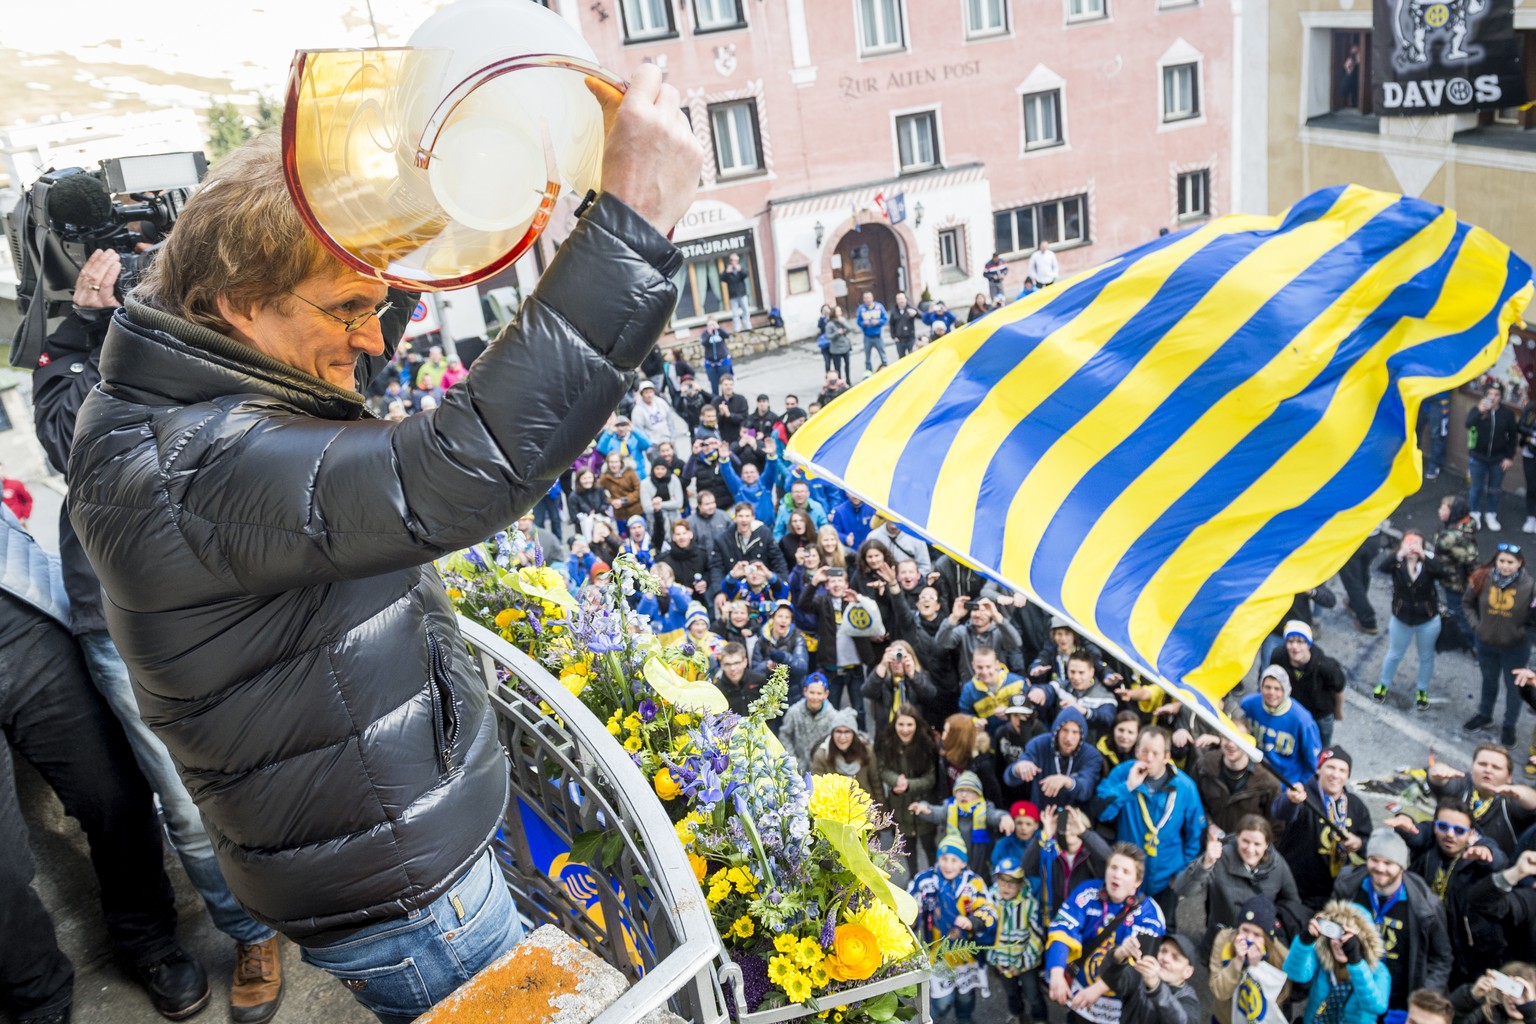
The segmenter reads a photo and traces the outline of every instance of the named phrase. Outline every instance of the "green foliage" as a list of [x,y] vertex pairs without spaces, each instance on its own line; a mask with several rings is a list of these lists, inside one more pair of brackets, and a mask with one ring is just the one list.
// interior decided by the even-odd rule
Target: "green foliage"
[[247,116],[233,102],[226,100],[221,102],[211,97],[207,115],[209,135],[207,149],[211,158],[217,160],[261,132],[278,128],[281,122],[282,107],[269,97],[261,96],[257,100],[254,117]]

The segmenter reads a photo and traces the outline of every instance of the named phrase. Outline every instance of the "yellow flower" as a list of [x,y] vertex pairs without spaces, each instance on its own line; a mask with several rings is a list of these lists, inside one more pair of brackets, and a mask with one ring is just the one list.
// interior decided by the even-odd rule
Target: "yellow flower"
[[825,955],[818,941],[814,938],[801,938],[798,943],[793,955],[796,966],[804,969],[821,963]]
[[633,732],[640,729],[641,721],[637,713],[631,711],[624,719],[623,723],[626,730]]
[[794,973],[794,965],[788,958],[781,956],[775,956],[770,959],[768,965],[768,973],[769,979],[773,984],[782,986],[785,978]]
[[830,982],[831,978],[826,969],[824,962],[812,965],[807,972],[809,978],[814,988],[821,988],[827,986]]
[[720,869],[710,879],[710,886],[706,895],[707,900],[711,906],[716,905],[729,896],[731,891],[731,887],[725,876],[725,869]]
[[691,727],[694,723],[692,717],[686,713],[678,713],[673,716],[674,725],[685,728]]
[[825,818],[863,830],[869,829],[872,806],[870,798],[853,778],[833,773],[814,776],[809,803],[809,813],[812,819]]
[[632,734],[623,741],[624,749],[632,753],[636,753],[640,751],[642,747],[642,742],[640,737],[636,734]]
[[653,785],[656,793],[663,801],[669,801],[675,798],[683,791],[669,769],[664,767],[653,776]]
[[608,732],[612,735],[616,737],[620,734],[622,730],[618,722],[610,719],[606,726]]
[[745,895],[751,894],[757,888],[757,879],[747,870],[737,867],[731,867],[727,873],[727,879],[734,884],[737,893]]
[[[588,684],[588,679],[583,675],[568,673],[560,677],[561,684],[572,694],[579,696]],[[618,734],[615,728],[614,733]]]
[[845,917],[845,921],[863,926],[875,936],[877,945],[887,960],[900,960],[915,951],[916,945],[909,928],[903,924],[895,912],[884,902],[875,900],[856,913]]
[[776,951],[782,954],[789,954],[793,952],[797,945],[797,939],[793,934],[785,932],[777,936],[774,941],[774,947]]
[[826,958],[825,964],[828,975],[838,981],[857,981],[870,977],[881,966],[882,956],[875,935],[862,925],[844,924],[837,927],[834,934],[834,947],[832,955]]
[[501,628],[505,628],[513,621],[514,615],[513,609],[508,608],[500,611],[496,616],[494,621],[497,627]]
[[707,875],[708,869],[707,861],[701,856],[690,851],[687,854],[693,872],[698,880],[702,883]]
[[690,737],[684,733],[674,738],[672,745],[674,752],[681,753],[688,749],[691,743]]
[[750,917],[746,915],[742,915],[733,924],[729,932],[736,937],[744,939],[749,938],[755,933],[755,927],[754,923]]
[[461,600],[464,596],[463,591],[456,588],[447,588],[447,594],[451,600]]
[[812,990],[810,982],[806,975],[797,971],[786,976],[780,986],[783,990],[791,1003],[801,1004],[811,997]]

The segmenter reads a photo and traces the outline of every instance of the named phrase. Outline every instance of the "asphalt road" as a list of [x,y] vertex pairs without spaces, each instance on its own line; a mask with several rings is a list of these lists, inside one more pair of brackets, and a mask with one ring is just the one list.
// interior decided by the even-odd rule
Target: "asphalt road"
[[[1353,754],[1356,780],[1387,777],[1404,766],[1422,766],[1431,750],[1443,761],[1465,768],[1477,740],[1460,734],[1458,726],[1472,712],[1479,687],[1476,666],[1467,654],[1445,654],[1437,658],[1429,712],[1411,710],[1414,653],[1405,658],[1392,698],[1383,706],[1368,699],[1385,651],[1386,635],[1366,636],[1356,631],[1343,608],[1319,613],[1317,642],[1345,666],[1350,682],[1346,715],[1334,737]],[[18,768],[18,784],[32,829],[32,847],[38,863],[37,887],[54,913],[62,945],[77,966],[75,1020],[81,1024],[151,1024],[160,1020],[135,985],[110,961],[83,837],[30,767]],[[291,1024],[368,1024],[373,1018],[355,1005],[347,991],[319,972],[302,965],[291,945],[285,952],[289,989],[277,1020]],[[737,388],[750,399],[765,391],[779,410],[786,394],[795,393],[807,406],[821,386],[821,359],[813,345],[805,343],[774,354],[740,362]],[[214,930],[179,866],[172,858],[169,867],[177,888],[183,942],[210,970],[215,986],[214,1001],[199,1019],[223,1019],[234,946]],[[1463,484],[1445,475],[1405,502],[1391,520],[1396,529],[1415,525],[1431,533],[1440,496]],[[32,527],[44,544],[56,544],[57,492],[37,485]],[[1199,900],[1186,900],[1180,917],[1183,930],[1198,934],[1205,912]],[[987,1024],[1007,1019],[1000,994],[979,1005],[976,1020]],[[1388,581],[1373,579],[1372,600],[1384,625],[1389,595]],[[1504,524],[1518,527],[1520,498],[1506,494]],[[1503,536],[1483,535],[1484,555],[1490,555],[1497,540],[1520,540],[1508,530]],[[1522,722],[1522,739],[1529,736],[1530,717]],[[854,354],[856,373],[862,377],[859,353]],[[1380,813],[1382,799],[1373,799],[1374,811]]]

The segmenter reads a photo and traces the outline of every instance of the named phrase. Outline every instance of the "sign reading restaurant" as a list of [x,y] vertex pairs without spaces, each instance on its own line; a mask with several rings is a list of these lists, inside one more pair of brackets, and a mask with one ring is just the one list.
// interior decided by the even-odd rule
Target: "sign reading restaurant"
[[1520,60],[1520,45],[1513,26],[1513,0],[1374,0],[1373,71],[1376,111],[1383,116],[1400,116],[1459,113],[1516,106],[1525,102],[1524,78]]

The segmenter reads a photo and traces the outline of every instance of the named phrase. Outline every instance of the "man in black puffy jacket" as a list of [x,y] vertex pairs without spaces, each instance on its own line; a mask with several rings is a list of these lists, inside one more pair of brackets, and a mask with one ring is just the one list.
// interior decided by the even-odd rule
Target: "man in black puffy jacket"
[[338,264],[305,229],[287,192],[275,140],[260,138],[217,165],[188,204],[145,281],[113,319],[101,356],[102,382],[82,406],[70,461],[73,522],[105,589],[107,626],[132,674],[142,716],[166,744],[204,818],[229,887],[252,914],[300,943],[305,959],[337,976],[383,1021],[414,1019],[514,944],[521,931],[488,847],[508,797],[508,774],[491,713],[432,561],[503,528],[532,505],[598,432],[669,319],[681,256],[664,236],[689,205],[702,158],[673,89],[647,64],[608,118],[602,193],[586,210],[518,317],[434,411],[393,423],[366,418],[358,386],[358,361],[383,355],[384,285]]
[[1465,424],[1467,430],[1470,514],[1475,524],[1497,532],[1502,529],[1497,514],[1504,474],[1513,464],[1518,439],[1516,414],[1502,406],[1503,385],[1496,381],[1488,386],[1478,405],[1467,413]]

